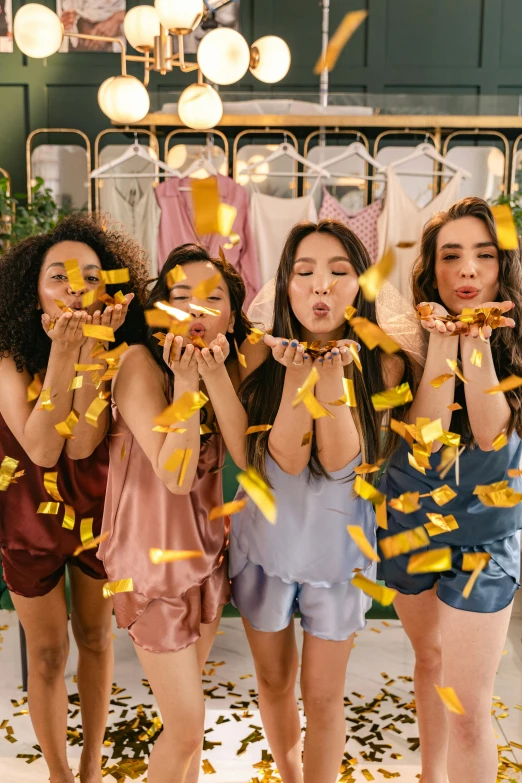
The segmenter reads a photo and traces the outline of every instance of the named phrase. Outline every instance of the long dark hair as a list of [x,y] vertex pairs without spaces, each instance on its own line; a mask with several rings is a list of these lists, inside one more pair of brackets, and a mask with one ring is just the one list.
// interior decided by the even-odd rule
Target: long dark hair
[[129,283],[105,286],[107,293],[112,296],[119,290],[136,295],[130,306],[125,322],[115,333],[116,340],[113,347],[125,341],[129,343],[142,341],[145,324],[142,307],[147,279],[146,253],[135,240],[126,234],[110,229],[102,217],[82,213],[66,217],[51,231],[23,240],[11,248],[0,257],[0,359],[10,354],[13,358],[19,372],[26,370],[32,375],[46,368],[51,348],[51,341],[42,327],[41,313],[38,309],[38,284],[41,267],[46,253],[56,244],[66,241],[80,242],[90,247],[98,256],[103,270],[128,268],[130,278]]
[[[223,258],[214,258],[209,255],[206,249],[199,245],[187,243],[177,247],[170,252],[152,290],[150,292],[145,307],[150,310],[156,302],[169,300],[170,288],[168,281],[168,274],[175,266],[198,262],[211,263],[220,273],[228,288],[231,306],[231,310],[235,315],[234,329],[232,333],[227,332],[226,336],[230,346],[230,352],[227,362],[237,358],[236,343],[239,347],[251,329],[251,325],[243,311],[243,307],[246,295],[246,289],[242,278],[232,265]],[[148,327],[144,342],[157,363],[168,376],[169,384],[168,392],[172,396],[173,388],[173,374],[163,360],[163,350],[154,334],[158,332],[167,332],[164,328]]]
[[[326,220],[318,223],[305,222],[295,225],[289,235],[283,250],[276,278],[273,336],[300,340],[300,324],[290,306],[288,290],[298,246],[303,239],[313,233],[333,236],[341,242],[356,273],[360,275],[371,266],[371,261],[365,246],[355,234],[340,222],[332,220]],[[371,351],[362,342],[360,356],[364,375],[350,365],[346,368],[345,376],[353,378],[357,405],[353,410],[361,441],[361,449],[365,461],[375,463],[381,455],[388,456],[391,452],[396,439],[393,433],[389,434],[382,449],[380,433],[382,414],[375,411],[371,399],[372,395],[383,390],[385,386],[382,367],[383,353],[379,347]],[[245,380],[240,389],[240,398],[248,412],[250,425],[273,424],[279,408],[282,395],[286,368],[275,360],[270,353],[263,363]],[[247,443],[247,462],[255,467],[267,482],[265,458],[268,447],[268,431],[249,435]],[[353,305],[357,308],[357,315],[376,323],[375,303],[367,301],[359,289]],[[310,473],[315,477],[330,477],[321,465],[314,438],[309,466]],[[358,340],[349,323],[345,322],[344,339]],[[393,415],[400,418],[401,412],[396,408]],[[401,353],[406,368],[411,367]]]
[[[412,271],[412,286],[414,303],[433,301],[445,306],[435,285],[435,269],[437,241],[440,230],[450,222],[467,217],[475,217],[483,222],[498,250],[499,258],[499,301],[512,301],[515,305],[514,318],[515,328],[500,328],[493,331],[491,338],[491,349],[496,372],[500,379],[511,374],[522,376],[522,264],[519,250],[506,251],[499,248],[496,223],[490,208],[485,200],[474,197],[469,197],[459,201],[447,211],[436,214],[425,226],[422,238],[420,255],[416,262]],[[515,429],[522,438],[522,388],[506,391],[506,398],[512,411],[511,432]],[[465,405],[464,394],[459,394],[459,401],[463,406],[463,410],[453,413],[452,428],[473,440]]]

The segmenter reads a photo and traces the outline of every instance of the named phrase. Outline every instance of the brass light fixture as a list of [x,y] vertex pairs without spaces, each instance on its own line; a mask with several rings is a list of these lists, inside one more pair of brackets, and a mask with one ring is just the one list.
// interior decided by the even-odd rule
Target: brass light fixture
[[[205,5],[204,0],[155,0],[155,6],[137,6],[127,12],[123,26],[125,37],[139,55],[127,55],[124,42],[119,38],[66,32],[57,14],[45,6],[35,3],[24,4],[15,15],[13,30],[16,42],[20,50],[29,57],[45,58],[57,53],[65,36],[116,43],[121,49],[121,73],[104,81],[98,90],[98,101],[101,109],[114,123],[129,124],[143,119],[149,111],[150,99],[147,91],[151,70],[165,75],[177,66],[183,73],[198,72],[197,82],[191,85],[181,94],[178,105],[179,117],[189,128],[210,129],[219,122],[223,113],[222,101],[217,91],[204,81],[204,77],[214,84],[228,85],[238,81],[249,71],[262,81],[269,83],[280,81],[288,72],[291,60],[290,50],[283,40],[275,36],[265,36],[250,46],[238,31],[227,28],[217,28],[206,34],[200,44],[196,61],[188,61],[185,56],[184,37],[194,31],[204,17]],[[126,72],[127,61],[144,63],[143,82]],[[177,37],[177,53],[173,53],[173,36]]]

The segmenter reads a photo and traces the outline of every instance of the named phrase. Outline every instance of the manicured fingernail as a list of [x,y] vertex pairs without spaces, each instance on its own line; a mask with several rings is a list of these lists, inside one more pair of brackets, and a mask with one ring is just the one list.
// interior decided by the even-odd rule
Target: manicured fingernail
[[309,358],[309,357],[306,353],[304,356],[304,360],[308,360]]
[[324,359],[322,357],[320,358],[319,359],[319,363],[323,363]]
[[288,341],[287,340],[283,340],[282,343],[283,346],[287,346],[288,345]]
[[361,345],[358,343],[356,343],[357,349],[359,353],[361,350]]
[[297,347],[298,343],[296,340],[292,340],[291,345],[291,347]]

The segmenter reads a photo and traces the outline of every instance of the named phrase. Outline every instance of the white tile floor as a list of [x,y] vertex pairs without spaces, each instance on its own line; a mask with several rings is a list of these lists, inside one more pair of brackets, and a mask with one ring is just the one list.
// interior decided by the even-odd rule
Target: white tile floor
[[[398,721],[398,715],[413,718],[406,706],[411,700],[412,683],[398,678],[412,674],[412,654],[403,630],[397,620],[386,625],[379,621],[370,621],[366,629],[358,636],[349,666],[345,694],[353,704],[346,709],[348,731],[355,728],[353,709],[372,700],[385,686],[387,693],[394,694],[380,707],[380,717],[392,713],[393,717],[383,720],[372,714],[372,722],[354,735],[367,736],[374,720],[383,728],[393,720],[402,733],[382,729],[382,738],[374,741],[390,745],[376,763],[365,759],[361,754],[370,750],[350,737],[346,749],[349,756],[358,759],[354,779],[357,783],[373,779],[380,782],[386,778],[379,770],[400,773],[402,783],[417,783],[420,767],[420,751],[411,752],[408,738],[418,737],[417,724]],[[262,772],[254,767],[268,748],[265,739],[249,744],[244,755],[237,755],[242,739],[262,724],[255,703],[250,703],[248,712],[236,705],[238,701],[250,701],[249,689],[257,690],[252,661],[240,620],[224,619],[210,659],[222,666],[207,666],[206,688],[219,687],[212,693],[225,699],[207,698],[207,741],[221,744],[204,751],[203,755],[216,771],[210,778],[201,773],[201,778],[216,783],[247,783],[257,776],[262,781]],[[33,747],[36,742],[28,715],[15,715],[27,705],[13,706],[12,701],[22,700],[17,619],[14,613],[0,611],[0,626],[8,626],[0,634],[0,725],[7,719],[17,741],[12,743],[6,740],[7,728],[0,729],[0,782],[5,783],[43,783],[48,780],[46,767],[41,758],[29,764],[17,754],[37,754]],[[522,705],[522,596],[519,596],[506,647],[508,653],[503,656],[494,692],[509,709],[497,708],[494,722],[499,745],[504,746],[513,741],[522,745],[522,711],[515,709],[514,704]],[[142,672],[126,633],[115,630],[116,673],[114,682],[126,691],[118,696],[132,696],[114,707],[111,721],[118,722],[124,708],[141,704],[154,706],[154,700],[142,682]],[[77,692],[73,677],[76,663],[76,653],[73,644],[67,672],[69,693]],[[503,755],[522,765],[522,750],[515,748]],[[70,765],[75,769],[78,761],[79,746],[69,748]],[[233,693],[241,696],[229,696],[226,688],[217,684],[234,682]],[[508,778],[514,781],[522,780],[521,775],[511,771]],[[383,670],[394,682],[386,687]],[[401,754],[400,760],[390,758],[392,754]],[[364,776],[363,770],[367,771],[374,777]],[[220,716],[226,721],[216,724]],[[69,722],[77,726],[77,719]],[[107,781],[115,780],[108,774]],[[240,679],[250,673],[252,677]]]

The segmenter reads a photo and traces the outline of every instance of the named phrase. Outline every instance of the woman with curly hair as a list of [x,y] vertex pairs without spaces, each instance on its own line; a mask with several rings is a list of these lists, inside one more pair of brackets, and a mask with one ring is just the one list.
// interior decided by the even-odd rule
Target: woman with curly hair
[[[144,344],[131,347],[122,358],[121,366],[113,382],[113,434],[123,436],[112,438],[108,489],[103,528],[111,533],[99,550],[110,580],[133,578],[133,591],[117,593],[113,599],[118,626],[127,628],[159,705],[164,727],[152,751],[148,772],[148,783],[197,783],[204,731],[204,701],[201,686],[201,670],[210,651],[219,623],[222,606],[228,602],[229,586],[225,557],[227,524],[222,515],[209,519],[211,509],[223,505],[222,474],[226,446],[237,465],[243,465],[247,416],[235,393],[239,383],[237,345],[244,341],[250,325],[241,311],[246,293],[242,278],[227,261],[212,258],[198,245],[182,245],[170,253],[149,298],[148,305],[165,303],[188,315],[180,320],[177,336],[170,332],[158,340],[152,327]],[[192,557],[174,562],[158,560],[158,550],[186,550]],[[122,447],[127,457],[121,459]]]
[[[0,260],[0,460],[2,464],[0,503],[0,541],[4,577],[27,638],[29,665],[29,704],[32,723],[49,770],[51,783],[72,783],[73,777],[65,755],[68,701],[64,675],[69,646],[67,608],[65,594],[65,569],[68,565],[71,594],[73,632],[78,648],[78,688],[81,700],[83,739],[80,773],[81,783],[102,783],[100,760],[112,680],[111,603],[103,599],[102,588],[106,576],[93,548],[74,553],[87,537],[100,535],[108,469],[107,433],[109,425],[108,406],[103,409],[96,421],[84,415],[97,397],[104,398],[106,381],[95,385],[85,367],[97,365],[101,377],[108,366],[102,355],[91,356],[97,340],[82,333],[85,325],[112,327],[117,341],[104,349],[140,338],[142,316],[139,299],[147,278],[141,249],[129,238],[106,229],[100,219],[79,214],[64,219],[53,231],[25,240],[8,251]],[[117,304],[104,307],[102,300],[102,270],[129,269],[129,283],[106,286],[109,296],[120,288],[125,295]],[[70,285],[65,262],[75,258],[80,271],[79,284]],[[92,292],[92,303],[84,307],[83,296]],[[54,503],[54,508],[40,511],[40,504]],[[24,473],[10,483],[14,471]],[[71,384],[75,376],[83,379]]]

